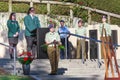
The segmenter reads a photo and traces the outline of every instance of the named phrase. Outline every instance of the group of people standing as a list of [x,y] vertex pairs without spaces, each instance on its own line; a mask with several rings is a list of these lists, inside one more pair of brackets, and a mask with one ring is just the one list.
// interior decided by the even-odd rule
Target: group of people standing
[[[35,56],[37,49],[36,51],[37,40],[37,36],[36,38],[37,34],[36,35],[37,28],[40,28],[41,27],[40,22],[37,16],[35,16],[35,9],[32,7],[30,7],[28,11],[26,16],[24,17],[25,31],[25,36],[27,44],[27,51],[32,53],[34,58],[36,58],[36,56]],[[15,13],[11,13],[8,22],[7,20],[8,33],[8,37],[9,45],[16,48],[16,47],[18,43],[18,39],[20,31],[20,29],[18,21],[16,19],[16,14]],[[9,53],[10,51],[10,58],[13,59],[13,49],[10,48],[9,51],[10,49]]]
[[[59,27],[57,32],[55,29],[55,25],[53,24],[48,25],[49,31],[45,36],[45,43],[48,45],[47,50],[47,51],[51,66],[51,71],[50,75],[56,75],[57,73],[59,58],[64,59],[65,59],[65,50],[63,49],[59,50],[58,46],[61,45],[65,46],[66,45],[67,45],[66,50],[67,48],[67,59],[70,59],[71,57],[69,50],[69,45],[68,40],[70,36],[70,32],[68,28],[65,24],[65,22],[64,20],[60,20],[60,27]],[[36,55],[37,36],[37,32],[36,34],[37,29],[41,27],[40,22],[37,16],[35,16],[35,9],[32,7],[30,7],[27,14],[24,18],[25,30],[25,36],[27,44],[27,51],[32,53],[32,54],[36,59],[35,53]],[[9,45],[16,48],[18,41],[18,39],[20,31],[19,24],[17,20],[16,19],[16,14],[11,12],[9,20],[7,22],[8,31],[8,35]],[[80,59],[80,54],[82,54],[82,58],[83,62],[84,62],[86,58],[85,47],[85,39],[81,38],[77,38],[77,51],[76,58],[79,59]],[[75,34],[83,36],[86,36],[86,27],[84,27],[84,23],[83,20],[79,20],[78,22],[78,26],[75,30]],[[102,18],[103,23],[100,26],[100,33],[103,26],[104,24],[104,27],[106,30],[108,36],[111,36],[111,30],[109,24],[106,23],[106,18],[104,15]],[[13,56],[13,51],[14,50],[10,49],[10,57],[12,60]],[[67,44],[65,42],[66,40]],[[65,34],[66,33],[68,34]]]

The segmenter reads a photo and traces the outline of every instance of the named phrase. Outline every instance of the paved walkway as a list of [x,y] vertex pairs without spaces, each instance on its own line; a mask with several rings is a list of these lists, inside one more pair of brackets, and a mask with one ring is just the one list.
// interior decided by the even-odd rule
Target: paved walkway
[[[34,60],[31,65],[31,70],[30,75],[37,80],[81,80],[79,79],[84,80],[102,80],[104,79],[105,69],[104,62],[100,68],[98,67],[98,63],[97,59],[96,61],[87,60],[85,64],[82,64],[81,60],[77,59],[67,60],[60,60],[59,64],[58,75],[54,76],[47,75],[50,73],[50,67],[49,60],[47,59],[36,59],[38,60]],[[6,69],[6,71],[11,72],[9,73],[13,74],[13,70],[14,66],[13,65],[13,60],[7,59],[0,59],[0,67],[2,67]],[[16,61],[17,73],[17,75],[23,75],[22,66],[18,61]],[[118,63],[120,63],[120,60],[118,60]],[[116,75],[116,72],[115,73]]]

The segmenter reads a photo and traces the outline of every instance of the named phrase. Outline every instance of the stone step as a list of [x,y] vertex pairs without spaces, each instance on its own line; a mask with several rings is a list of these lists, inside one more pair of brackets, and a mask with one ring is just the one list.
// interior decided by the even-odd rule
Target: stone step
[[71,75],[61,75],[51,76],[47,75],[49,76],[44,76],[36,75],[36,77],[40,77],[40,80],[104,80],[104,79],[103,75],[102,77],[97,75],[91,75],[93,76],[85,75],[80,75],[82,76],[75,75],[77,76],[73,75],[75,76]]
[[[82,64],[81,60],[77,59],[69,60],[64,59],[66,60],[60,60],[59,63],[58,74],[61,75],[75,75],[73,76],[78,75],[78,76],[81,75],[79,76],[84,75],[100,75],[100,76],[105,74],[105,66],[103,63],[102,65],[99,69],[98,67],[98,63],[97,61],[93,61],[93,62],[89,60],[87,60],[85,64]],[[48,75],[49,72],[50,74],[51,69],[49,60],[47,59],[36,59],[38,60],[34,60],[31,64],[31,70],[30,74],[33,75]],[[14,61],[9,59],[0,59],[0,67],[2,67],[6,69],[8,71],[12,73],[13,73],[13,69]],[[16,62],[17,74],[22,75],[24,75],[21,73],[23,73],[22,69],[22,65],[17,61]],[[120,62],[120,60],[117,61]]]
[[[66,66],[64,67],[69,67],[82,68],[80,67],[85,68],[83,67],[87,68],[86,67],[94,68],[92,67],[97,68],[98,68],[98,65],[94,63],[90,64],[91,63],[87,64],[88,63],[84,64],[80,63],[78,64],[77,62],[77,64],[73,62],[69,62],[65,63],[62,61],[60,61],[59,64],[60,67]],[[39,61],[40,65],[39,63],[38,65],[38,61],[33,61],[31,65],[36,66],[45,66],[50,65],[49,61],[48,60],[44,60],[44,62],[42,59],[42,63],[40,62],[41,60]],[[14,62],[13,61],[9,61],[9,63],[4,61],[1,63],[0,64],[0,65],[4,65],[2,66],[7,65],[11,65],[12,64],[13,66]],[[21,65],[17,60],[16,62],[16,66],[17,66]],[[74,65],[74,66],[73,67],[73,65]],[[103,64],[103,66],[104,66],[104,65]]]

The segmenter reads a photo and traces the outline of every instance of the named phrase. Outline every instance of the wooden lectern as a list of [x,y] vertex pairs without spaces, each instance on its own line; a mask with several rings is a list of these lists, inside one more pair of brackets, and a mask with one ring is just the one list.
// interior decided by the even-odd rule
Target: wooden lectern
[[[105,67],[105,76],[104,80],[120,80],[120,72],[119,71],[117,62],[115,53],[111,38],[112,37],[108,37],[106,33],[106,31],[104,27],[103,25],[101,38],[102,42],[102,51],[104,55],[104,60],[106,69]],[[110,77],[108,71],[110,65],[112,77]],[[112,62],[112,59],[115,64],[115,72],[113,68],[114,66]],[[117,70],[118,77],[115,77],[115,74],[114,74]],[[104,37],[102,36],[105,35]]]

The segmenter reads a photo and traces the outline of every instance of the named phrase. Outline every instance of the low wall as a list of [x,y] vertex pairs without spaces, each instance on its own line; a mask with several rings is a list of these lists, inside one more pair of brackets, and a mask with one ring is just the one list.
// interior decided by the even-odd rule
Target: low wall
[[[25,30],[23,19],[25,15],[26,17],[26,14],[22,13],[17,13],[17,19],[19,23],[21,31],[20,34],[19,38],[19,42],[17,46],[17,50],[19,54],[22,50],[26,50],[26,41],[24,35],[24,28]],[[0,13],[0,43],[3,43],[8,44],[7,32],[7,28],[6,24],[9,17],[9,13]],[[97,39],[100,40],[99,28],[99,24],[95,24],[97,25],[90,25],[86,27],[87,31],[87,37],[91,36],[89,34],[90,29],[91,30],[97,30]],[[0,54],[0,58],[9,58],[9,49],[1,45],[0,44],[0,49],[1,53]],[[36,15],[39,17],[41,25],[41,27],[47,27],[48,23],[47,21],[50,20],[48,19],[50,18],[45,15]],[[66,25],[70,26],[70,22],[69,19],[70,21],[69,17],[63,16],[58,16],[58,19],[57,20],[55,19],[52,19],[55,21],[56,20],[57,25],[57,29],[59,26],[59,21],[60,19],[64,19],[66,21]],[[120,27],[119,27],[116,25],[111,25],[111,29],[114,30],[118,31],[117,32],[117,41],[119,45],[120,43]],[[73,21],[73,26],[71,27],[75,27],[73,28],[69,28],[71,29],[69,30],[73,33],[75,33],[75,28],[77,26],[77,24],[78,18],[74,18]],[[72,46],[75,48],[76,48],[76,42],[77,38],[73,36],[72,35],[69,39],[69,42],[70,40]],[[98,52],[97,52],[99,56],[100,59],[101,57],[101,47],[99,42],[98,44]],[[117,48],[116,53],[117,59],[120,59],[120,56],[119,51],[120,53],[120,49],[118,46],[118,50]],[[85,40],[88,41],[88,58],[90,58],[90,44],[89,40]],[[73,53],[75,54],[75,50]]]

